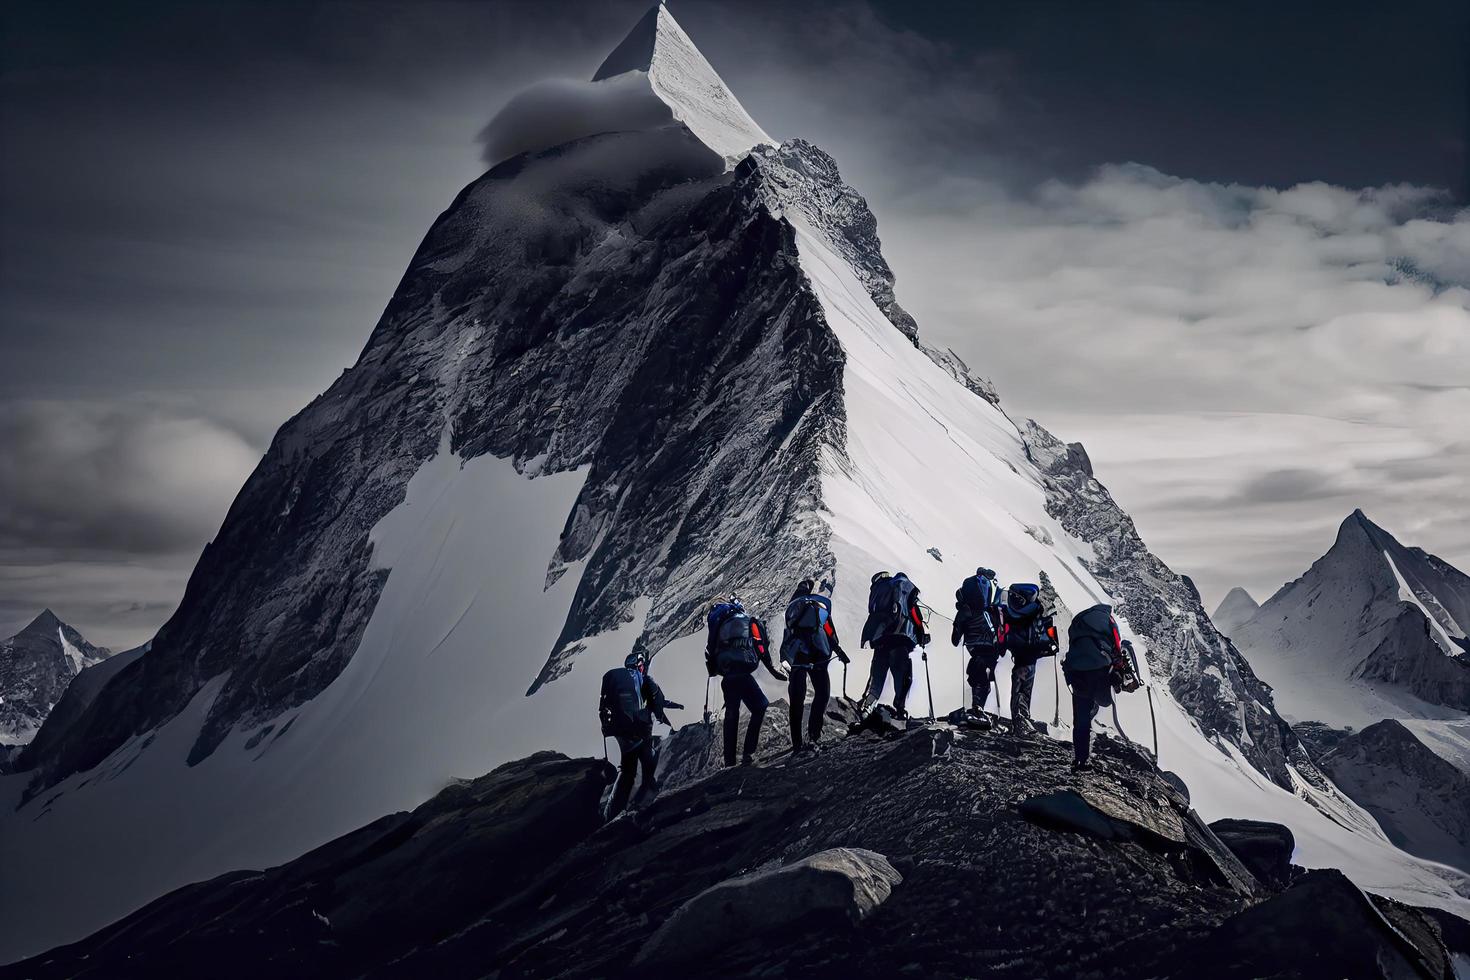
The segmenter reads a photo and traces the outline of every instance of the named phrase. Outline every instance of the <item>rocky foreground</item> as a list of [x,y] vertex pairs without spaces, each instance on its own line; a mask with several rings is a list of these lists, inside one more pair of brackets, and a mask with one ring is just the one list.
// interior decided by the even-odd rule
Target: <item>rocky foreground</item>
[[824,752],[800,759],[777,754],[785,712],[778,702],[766,720],[770,759],[760,767],[719,770],[713,727],[688,725],[663,747],[663,795],[639,811],[603,827],[598,816],[608,774],[605,762],[542,752],[449,788],[412,812],[390,815],[276,869],[231,873],[170,894],[86,940],[0,971],[4,977],[311,976],[601,977],[626,975],[926,977],[1453,977],[1451,949],[1470,954],[1470,924],[1362,893],[1338,872],[1294,869],[1290,831],[1275,825],[1232,820],[1205,826],[1174,781],[1129,745],[1103,741],[1093,771],[1074,775],[1063,743],[935,724],[904,729],[883,722],[847,737],[850,704],[834,703]]

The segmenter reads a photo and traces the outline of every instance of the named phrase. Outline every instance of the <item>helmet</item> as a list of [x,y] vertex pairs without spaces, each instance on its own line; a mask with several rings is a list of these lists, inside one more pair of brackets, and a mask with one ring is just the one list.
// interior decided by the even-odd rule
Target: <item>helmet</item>
[[638,650],[626,656],[624,664],[627,669],[643,670],[646,668],[647,660],[644,654]]
[[880,571],[871,576],[870,584],[875,584],[881,580],[890,577],[890,573],[886,571]]
[[796,585],[796,592],[804,594],[809,594],[814,590],[815,584],[814,580],[810,578],[804,578]]
[[994,570],[980,566],[977,570],[978,576],[990,579],[994,579],[996,574]]

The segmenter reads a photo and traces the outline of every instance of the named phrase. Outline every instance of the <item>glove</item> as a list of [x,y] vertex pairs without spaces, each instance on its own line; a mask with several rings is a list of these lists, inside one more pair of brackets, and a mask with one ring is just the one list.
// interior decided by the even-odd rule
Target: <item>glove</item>
[[952,646],[959,646],[963,637],[962,631],[958,624],[953,626],[951,634],[951,642]]
[[927,646],[930,642],[932,638],[930,634],[925,632],[919,634],[919,645],[923,647]]
[[836,656],[842,664],[850,664],[850,658],[840,646],[834,649],[835,656]]
[[1115,694],[1121,693],[1123,688],[1123,679],[1120,672],[1115,670],[1110,672],[1109,679],[1111,688]]
[[780,681],[785,682],[789,680],[789,673],[785,670],[773,667],[770,671],[775,678]]

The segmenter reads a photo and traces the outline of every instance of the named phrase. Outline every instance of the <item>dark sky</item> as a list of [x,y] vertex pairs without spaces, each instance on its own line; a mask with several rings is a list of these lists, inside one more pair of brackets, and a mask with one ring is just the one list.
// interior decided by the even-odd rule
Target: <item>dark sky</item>
[[[1273,344],[1267,331],[1242,348],[1210,336],[1139,332],[1159,314],[1159,289],[1215,298],[1209,310],[1166,311],[1172,323],[1228,316],[1287,333],[1309,323],[1352,340],[1354,309],[1328,309],[1346,249],[1391,250],[1373,260],[1434,270],[1431,285],[1363,300],[1377,316],[1411,316],[1405,342],[1458,369],[1464,223],[1454,213],[1466,199],[1470,5],[1455,2],[1367,3],[723,3],[677,0],[670,8],[760,124],[776,137],[805,136],[832,152],[877,212],[903,300],[929,336],[953,345],[995,379],[1008,403],[1093,446],[1101,470],[1164,558],[1202,578],[1208,598],[1240,580],[1267,591],[1325,549],[1334,523],[1357,505],[1406,537],[1468,564],[1470,539],[1447,538],[1467,454],[1449,432],[1464,387],[1413,361],[1380,390],[1324,360],[1321,383],[1294,400],[1239,381]],[[431,219],[480,168],[475,136],[509,95],[544,77],[586,78],[645,8],[645,3],[8,3],[0,12],[0,351],[0,636],[49,603],[100,644],[142,640],[172,609],[192,561],[275,428],[351,363]],[[1160,343],[1196,345],[1227,367],[1178,387],[1139,379],[1100,410],[1046,384],[1085,363],[1040,370],[994,345],[1020,325],[1058,342],[1082,327],[1053,300],[1063,292],[1093,328],[1115,323],[1111,369],[1127,372]],[[1294,245],[1248,282],[1201,277],[1280,245],[1281,235],[1242,240],[1287,213]],[[1197,413],[1230,451],[1183,468],[1159,448],[1198,439]],[[1231,545],[1244,521],[1270,546],[1265,556]],[[1116,258],[1153,249],[1160,258],[1129,271]],[[1423,486],[1409,493],[1398,474],[1423,468]],[[1242,292],[1260,296],[1258,311],[1236,310]],[[1275,196],[1303,181],[1326,190]],[[980,296],[974,269],[993,272]]]

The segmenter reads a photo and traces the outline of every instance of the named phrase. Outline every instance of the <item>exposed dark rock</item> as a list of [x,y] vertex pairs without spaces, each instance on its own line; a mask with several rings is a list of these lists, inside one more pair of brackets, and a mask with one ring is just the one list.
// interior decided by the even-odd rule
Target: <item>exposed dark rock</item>
[[[707,725],[684,728],[665,746],[665,764],[679,757],[685,778],[638,813],[595,831],[604,762],[539,755],[448,791],[412,813],[390,816],[277,869],[229,875],[175,892],[91,938],[19,965],[7,975],[35,977],[205,975],[601,977],[627,975],[660,926],[688,901],[729,879],[788,866],[837,847],[881,853],[896,872],[891,895],[854,929],[847,914],[817,925],[729,934],[719,956],[697,959],[702,976],[887,976],[907,970],[930,976],[1121,978],[1159,974],[1168,959],[1192,950],[1206,933],[1254,900],[1252,878],[1142,755],[1102,748],[1090,773],[1072,773],[1069,746],[1048,739],[959,731],[941,724],[836,737],[816,756],[775,758],[758,768],[710,769],[694,765],[712,735]],[[1069,793],[1103,832],[1054,829],[1026,816],[1036,798],[1064,799]]]
[[106,659],[111,651],[91,645],[77,630],[61,621],[50,609],[46,609],[17,634],[0,642],[0,739],[11,746],[30,742],[79,672]]
[[1336,870],[1311,871],[1282,893],[1234,917],[1175,961],[1168,973],[1168,977],[1231,980],[1243,977],[1288,977],[1303,980],[1340,980],[1346,978],[1452,980],[1448,955],[1436,932],[1418,912],[1419,927],[1410,933],[1397,928],[1362,891]]
[[1320,782],[1320,775],[1274,706],[1270,688],[1259,679],[1231,642],[1211,622],[1191,581],[1177,574],[1147,549],[1133,522],[1095,477],[1085,452],[1079,444],[1066,444],[1030,419],[1021,428],[1030,457],[1046,476],[1047,510],[1071,533],[1092,544],[1095,557],[1082,563],[1109,590],[1115,608],[1134,631],[1148,640],[1147,657],[1154,676],[1167,683],[1170,691],[1207,733],[1234,743],[1252,763],[1285,789],[1293,786],[1286,764],[1291,763],[1304,777]]
[[1282,890],[1292,882],[1291,860],[1296,846],[1292,831],[1284,825],[1262,821],[1238,819],[1222,819],[1209,824],[1210,828],[1262,885],[1272,890]]
[[61,948],[0,972],[4,977],[349,976],[388,962],[417,945],[444,940],[510,895],[514,897],[570,846],[599,827],[598,801],[604,786],[603,760],[570,760],[552,753],[538,753],[472,781],[452,785],[414,811],[387,816],[274,870],[236,872],[179,889],[78,944]]
[[1342,740],[1352,734],[1353,728],[1335,728],[1321,722],[1313,721],[1305,721],[1292,724],[1293,731],[1307,749],[1314,761],[1318,761],[1337,746]]
[[1470,776],[1429,748],[1401,722],[1389,718],[1343,738],[1317,761],[1344,793],[1373,815],[1390,839],[1409,852],[1470,871]]
[[732,878],[707,888],[676,909],[653,934],[633,962],[634,968],[690,961],[723,951],[733,936],[758,942],[781,930],[830,928],[835,923],[855,924],[883,903],[903,879],[883,855],[868,850],[841,847],[825,850],[785,865]]

